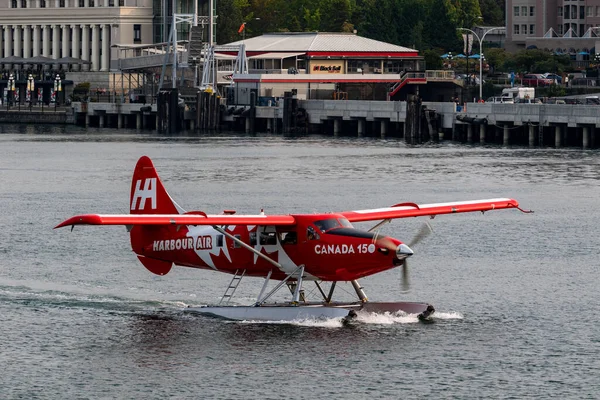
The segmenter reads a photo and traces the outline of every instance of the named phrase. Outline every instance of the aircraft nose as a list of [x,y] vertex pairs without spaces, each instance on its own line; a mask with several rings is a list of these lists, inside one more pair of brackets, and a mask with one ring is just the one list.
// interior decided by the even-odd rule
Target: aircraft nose
[[400,244],[397,248],[396,253],[396,257],[401,260],[405,259],[411,256],[415,253],[413,251],[408,245],[404,244]]

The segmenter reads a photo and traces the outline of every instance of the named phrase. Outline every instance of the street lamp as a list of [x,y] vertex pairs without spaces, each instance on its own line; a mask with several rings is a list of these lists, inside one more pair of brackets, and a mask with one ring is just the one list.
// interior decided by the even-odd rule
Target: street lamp
[[10,73],[7,84],[8,93],[7,94],[7,112],[9,109],[9,107],[13,97],[15,88],[15,82],[14,78],[13,73]]
[[59,93],[62,91],[61,80],[60,76],[57,72],[54,82],[55,110],[56,111],[59,98]]
[[29,102],[29,107],[30,111],[32,110],[33,94],[34,89],[35,91],[35,83],[34,78],[32,74],[29,74],[27,80],[27,99]]
[[596,65],[597,73],[596,82],[597,86],[600,85],[600,53],[595,53],[594,58],[595,63]]
[[[478,39],[480,48],[479,59],[480,72],[479,91],[479,97],[481,100],[482,96],[482,66],[483,54],[482,50],[483,46],[483,41],[486,35],[493,30],[502,29],[497,27],[498,28],[493,28],[489,29],[482,34],[481,39],[478,34],[472,30],[467,28],[457,28],[457,30],[462,30],[470,32]],[[468,63],[468,59],[467,57],[467,61]]]

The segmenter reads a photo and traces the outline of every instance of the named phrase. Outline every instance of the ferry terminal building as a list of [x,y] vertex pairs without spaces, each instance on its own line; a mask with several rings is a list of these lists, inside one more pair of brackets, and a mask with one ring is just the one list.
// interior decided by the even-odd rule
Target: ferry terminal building
[[[250,104],[250,93],[255,92],[258,98],[283,97],[285,92],[295,89],[298,99],[382,100],[397,100],[406,99],[407,94],[416,91],[416,85],[426,83],[424,60],[415,49],[395,45],[359,36],[353,33],[301,32],[287,33],[271,33],[231,43],[215,49],[219,72],[218,82],[224,92],[228,92],[228,104],[233,96],[237,104]],[[249,70],[245,73],[224,71],[226,64],[233,65],[231,60],[238,55],[236,48],[244,44]]]

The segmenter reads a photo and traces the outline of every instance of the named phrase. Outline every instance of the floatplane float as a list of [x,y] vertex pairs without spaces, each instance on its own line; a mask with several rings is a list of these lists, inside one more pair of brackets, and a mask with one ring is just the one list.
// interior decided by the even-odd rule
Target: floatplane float
[[[124,225],[129,232],[132,248],[140,262],[152,273],[162,276],[167,274],[174,265],[223,272],[233,275],[219,304],[213,306],[187,307],[187,311],[234,320],[277,321],[329,318],[353,318],[358,312],[387,313],[401,312],[418,315],[420,319],[429,319],[435,311],[431,304],[415,302],[370,302],[358,280],[393,268],[402,268],[404,289],[408,284],[407,259],[413,255],[411,247],[431,231],[428,224],[424,225],[413,241],[408,244],[379,232],[380,228],[393,219],[424,216],[432,218],[436,215],[509,209],[517,209],[524,212],[515,199],[502,198],[433,204],[400,203],[386,208],[313,214],[266,215],[263,211],[255,215],[239,215],[232,209],[213,215],[200,211],[185,212],[167,193],[150,158],[143,156],[138,161],[133,174],[130,197],[130,213],[121,215],[91,214],[73,216],[55,227],[81,225]],[[249,306],[230,305],[230,301],[243,277],[262,277],[265,281],[255,302]],[[353,302],[336,302],[333,298],[338,282],[350,282],[358,298]],[[303,286],[308,282],[313,282],[323,300],[316,302],[306,301]],[[276,292],[285,287],[289,288],[291,300],[277,303],[270,301]],[[366,231],[355,228],[352,223],[379,221]],[[267,290],[271,280],[279,281],[273,289]],[[323,282],[330,282],[327,289]]]

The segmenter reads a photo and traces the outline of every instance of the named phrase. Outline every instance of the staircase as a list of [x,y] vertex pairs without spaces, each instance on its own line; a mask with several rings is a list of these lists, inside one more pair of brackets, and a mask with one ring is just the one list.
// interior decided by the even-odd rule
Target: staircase
[[197,26],[191,26],[189,39],[188,46],[188,62],[192,65],[194,57],[196,57],[196,61],[199,65],[202,55],[202,52],[204,44],[203,39],[203,35],[204,25],[199,25]]

